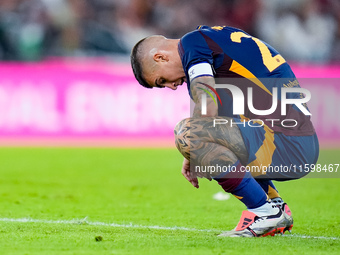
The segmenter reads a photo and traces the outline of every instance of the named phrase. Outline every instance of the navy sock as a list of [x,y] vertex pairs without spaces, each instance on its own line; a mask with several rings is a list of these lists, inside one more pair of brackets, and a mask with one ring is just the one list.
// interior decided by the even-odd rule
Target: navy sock
[[256,208],[265,204],[268,198],[267,195],[262,188],[257,182],[251,175],[250,172],[241,171],[241,165],[238,160],[233,166],[236,171],[231,171],[223,174],[214,178],[225,191],[230,193],[234,195],[235,197],[239,199],[246,205],[248,209]]
[[276,188],[271,180],[267,179],[262,179],[258,178],[260,179],[255,179],[266,193],[270,199],[277,198],[275,197],[280,197],[280,196]]

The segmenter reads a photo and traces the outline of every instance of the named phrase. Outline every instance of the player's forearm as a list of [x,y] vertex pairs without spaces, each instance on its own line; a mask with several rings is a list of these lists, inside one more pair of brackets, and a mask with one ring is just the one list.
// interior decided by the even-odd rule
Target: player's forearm
[[193,117],[213,117],[218,115],[218,108],[215,93],[210,88],[214,88],[215,82],[214,83],[214,78],[209,76],[202,76],[204,77],[199,77],[194,80],[193,81],[190,87],[191,87],[191,91],[193,99],[195,103],[195,105],[193,113]]
[[[206,112],[204,110],[202,111],[202,102],[195,103],[195,106],[193,112],[193,117],[214,117],[218,115],[218,111],[217,107],[212,99],[207,99],[207,105]],[[206,113],[202,114],[202,112],[204,112]]]

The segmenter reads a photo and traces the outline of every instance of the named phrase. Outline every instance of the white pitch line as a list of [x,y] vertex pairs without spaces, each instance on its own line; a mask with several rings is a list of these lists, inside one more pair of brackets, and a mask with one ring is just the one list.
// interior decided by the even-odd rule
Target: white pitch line
[[[63,220],[46,220],[42,219],[20,218],[0,218],[0,222],[11,222],[30,223],[34,223],[57,224],[73,224],[80,225],[103,226],[111,227],[128,228],[140,228],[145,229],[168,230],[174,230],[189,231],[212,232],[219,232],[222,230],[212,229],[199,229],[183,227],[173,226],[175,227],[157,226],[148,226],[135,224],[129,223],[131,224],[119,224],[115,223],[95,222],[91,222],[87,220],[87,216],[83,219]],[[296,234],[289,234],[287,235],[283,235],[284,237],[310,239],[317,239],[336,240],[340,240],[340,237],[313,236]]]
[[293,234],[289,234],[287,235],[282,235],[285,237],[294,237],[306,239],[319,239],[334,240],[340,240],[340,238],[338,237],[334,237],[318,236],[311,236],[307,235]]
[[175,227],[157,226],[149,226],[134,224],[130,223],[130,224],[104,223],[106,222],[92,222],[88,221],[86,216],[86,218],[82,219],[64,220],[45,220],[41,219],[21,218],[0,218],[0,222],[10,222],[31,223],[36,223],[57,224],[71,224],[82,225],[103,226],[113,227],[130,228],[142,228],[147,229],[168,230],[173,230],[192,231],[211,232],[215,231],[217,232],[220,230],[204,229],[199,229],[183,227],[173,226]]

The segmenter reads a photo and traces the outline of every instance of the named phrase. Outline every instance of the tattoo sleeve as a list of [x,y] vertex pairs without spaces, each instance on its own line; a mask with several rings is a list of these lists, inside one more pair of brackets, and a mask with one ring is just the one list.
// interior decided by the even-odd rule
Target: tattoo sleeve
[[[205,155],[210,154],[216,158],[218,158],[213,151],[218,148],[230,150],[237,158],[241,160],[241,163],[246,165],[249,157],[241,132],[237,126],[221,125],[213,126],[213,119],[231,119],[227,117],[216,117],[192,118],[184,119],[177,124],[175,129],[176,145],[178,149],[184,157],[193,162],[200,163],[207,162]],[[227,163],[228,158],[225,158]],[[230,160],[233,160],[230,156]]]
[[[190,86],[191,93],[194,101],[195,105],[193,113],[193,117],[213,117],[218,115],[218,108],[216,98],[216,96],[210,88],[214,88],[215,82],[214,78],[210,76],[203,76],[197,78],[193,80]],[[202,115],[202,95],[205,94],[206,100],[206,115]]]

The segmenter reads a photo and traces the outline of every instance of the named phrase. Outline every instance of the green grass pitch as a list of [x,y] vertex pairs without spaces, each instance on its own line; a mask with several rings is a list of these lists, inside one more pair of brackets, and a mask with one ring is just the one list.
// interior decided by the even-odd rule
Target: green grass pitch
[[[0,254],[190,254],[339,254],[340,246],[340,179],[332,178],[309,178],[277,184],[280,193],[291,207],[295,221],[292,235],[258,238],[216,238],[217,233],[234,228],[238,221],[244,207],[234,196],[226,201],[218,201],[211,199],[214,194],[222,189],[215,183],[200,179],[200,189],[196,190],[182,177],[180,171],[183,157],[174,149],[130,149],[29,148],[1,148],[0,156]],[[340,150],[322,150],[319,162],[324,164],[340,163]],[[97,236],[102,236],[102,241],[95,241]],[[23,222],[28,218],[33,222]]]

